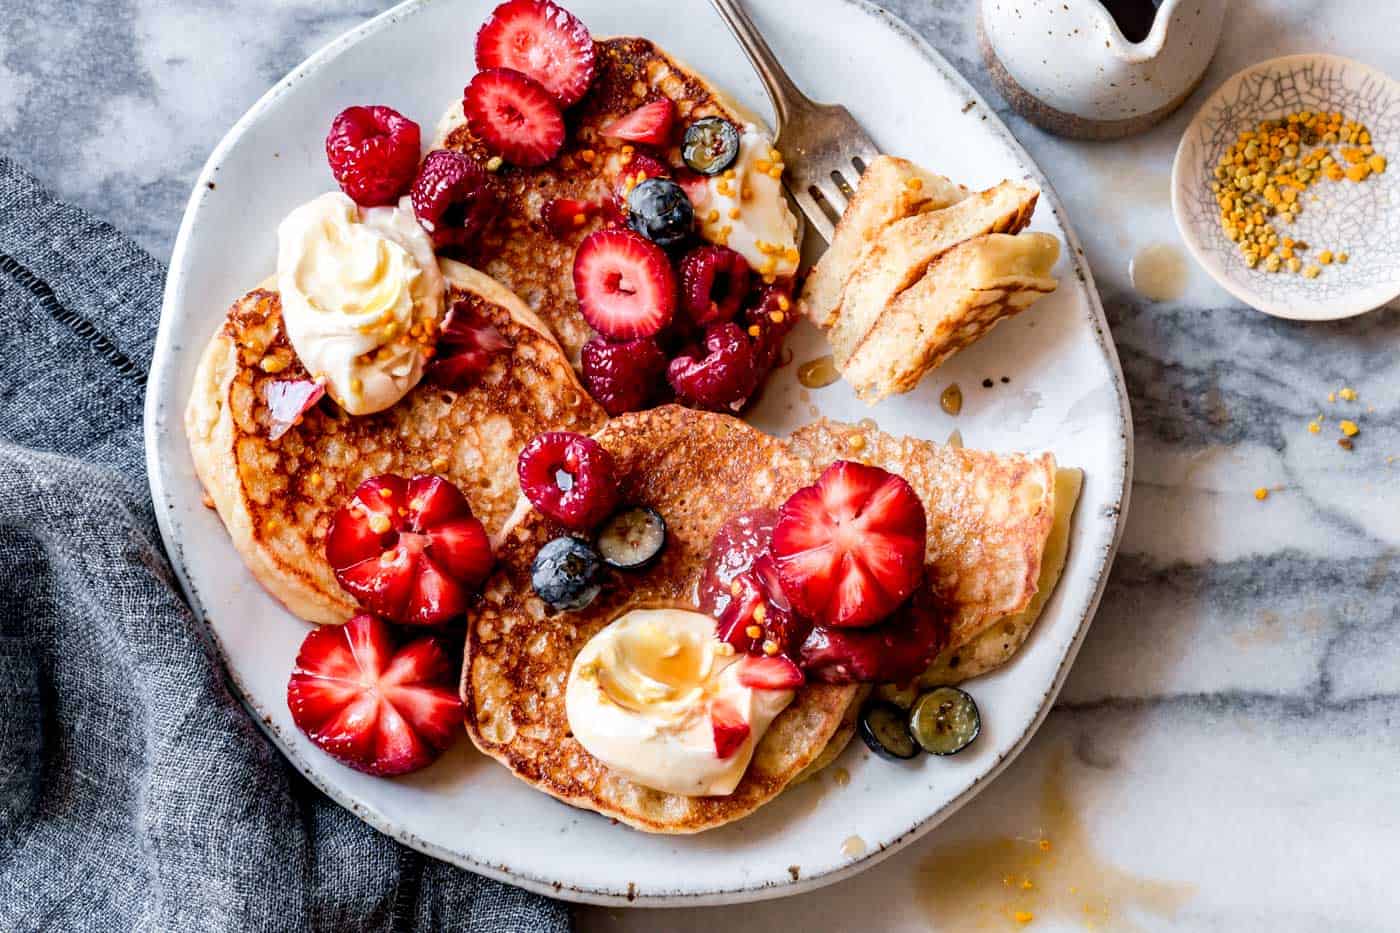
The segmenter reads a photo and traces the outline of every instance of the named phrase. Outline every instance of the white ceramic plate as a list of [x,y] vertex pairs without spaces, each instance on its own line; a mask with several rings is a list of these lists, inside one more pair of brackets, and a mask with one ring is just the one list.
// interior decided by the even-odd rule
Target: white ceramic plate
[[[1183,135],[1172,168],[1172,204],[1177,225],[1191,253],[1216,282],[1244,303],[1273,316],[1299,320],[1331,320],[1359,315],[1392,301],[1400,290],[1400,178],[1400,83],[1364,64],[1334,55],[1307,54],[1281,57],[1261,62],[1232,75],[1202,106]],[[1303,194],[1304,206],[1295,225],[1276,224],[1278,232],[1313,246],[1299,257],[1306,267],[1322,249],[1349,252],[1349,263],[1326,266],[1317,278],[1247,266],[1238,248],[1222,231],[1215,194],[1210,189],[1215,167],[1241,131],[1301,110],[1339,112],[1370,127],[1376,150],[1390,158],[1391,168],[1360,183],[1323,181],[1313,185]]]
[[[286,679],[306,625],[289,616],[244,570],[215,514],[202,506],[181,421],[198,356],[230,302],[274,269],[275,226],[290,208],[332,186],[321,145],[332,115],[351,103],[388,103],[430,127],[470,77],[473,32],[492,6],[490,0],[413,0],[345,35],[298,67],[250,110],[212,154],[195,188],[174,249],[148,397],[146,435],[152,489],[167,547],[192,604],[208,623],[238,691],[276,744],[311,781],[370,824],[429,854],[531,889],[579,901],[657,906],[734,902],[796,893],[852,875],[928,831],[986,784],[1024,745],[1055,697],[1097,605],[1122,524],[1131,469],[1131,428],[1123,382],[1090,275],[1053,192],[1046,188],[1033,227],[1058,234],[1066,244],[1057,293],[958,357],[914,394],[867,409],[841,383],[809,394],[796,383],[793,365],[779,372],[753,420],[781,434],[820,414],[849,421],[874,416],[886,430],[942,440],[959,427],[969,445],[1005,450],[1052,449],[1062,462],[1087,471],[1065,575],[1039,626],[1011,665],[970,685],[983,711],[984,732],[973,747],[952,759],[924,758],[905,767],[872,758],[857,739],[841,761],[852,779],[842,787],[827,778],[796,789],[737,824],[692,837],[648,836],[536,793],[462,740],[437,765],[404,779],[375,779],[342,767],[310,744],[291,724],[284,697]],[[754,16],[796,78],[816,99],[845,101],[883,146],[979,188],[1006,178],[1044,178],[968,85],[903,24],[872,6],[852,0],[810,0],[801,18],[783,17],[783,0],[753,0]],[[651,36],[763,114],[767,99],[739,50],[704,0],[619,4],[604,0],[574,0],[570,5],[598,35],[632,33]],[[959,381],[967,398],[960,418],[946,416],[936,403],[940,389]],[[798,361],[826,352],[811,329],[793,335]],[[843,855],[844,839],[861,836],[868,851],[859,857]]]

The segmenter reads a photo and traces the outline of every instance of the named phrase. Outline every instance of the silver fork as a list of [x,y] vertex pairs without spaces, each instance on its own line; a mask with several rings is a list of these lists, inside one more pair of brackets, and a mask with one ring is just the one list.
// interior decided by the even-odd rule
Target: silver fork
[[775,132],[786,164],[786,186],[809,222],[829,244],[833,236],[835,224],[847,205],[865,168],[881,150],[844,106],[814,103],[796,87],[738,0],[711,0],[712,4],[740,44],[763,81],[776,115]]

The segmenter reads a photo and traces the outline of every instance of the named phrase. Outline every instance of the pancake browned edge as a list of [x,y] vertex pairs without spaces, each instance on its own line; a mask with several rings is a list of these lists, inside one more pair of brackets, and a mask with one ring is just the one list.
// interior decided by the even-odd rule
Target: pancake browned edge
[[642,830],[661,833],[693,833],[740,819],[774,797],[821,755],[841,726],[858,686],[805,685],[758,743],[752,762],[734,793],[726,796],[687,797],[654,791],[620,776],[591,756],[571,734],[563,700],[572,662],[587,640],[631,607],[661,605],[693,606],[713,536],[728,517],[750,508],[775,507],[817,475],[809,463],[790,454],[785,443],[728,416],[668,406],[614,419],[595,436],[613,456],[625,501],[649,503],[665,516],[669,532],[667,547],[653,569],[606,580],[601,594],[587,609],[551,617],[530,586],[530,566],[541,544],[564,532],[534,510],[523,506],[502,536],[498,551],[499,569],[485,587],[481,605],[470,612],[462,689],[467,730],[478,747],[510,768],[520,778],[567,803],[597,811]]
[[925,506],[928,528],[924,583],[933,603],[946,613],[951,634],[945,652],[965,646],[993,624],[1022,612],[1029,606],[1038,589],[1042,562],[1056,515],[1056,465],[1053,455],[999,454],[942,445],[927,440],[890,435],[872,427],[843,424],[823,419],[796,431],[788,441],[793,452],[819,465],[843,458],[876,465],[907,479]]
[[607,416],[583,389],[548,329],[517,297],[485,275],[459,263],[444,261],[441,266],[449,284],[449,304],[463,300],[487,318],[510,343],[473,386],[459,393],[423,383],[386,412],[354,418],[325,403],[312,409],[278,441],[269,441],[265,393],[271,382],[310,378],[284,334],[275,283],[270,280],[234,303],[200,361],[185,418],[196,471],[242,558],[259,582],[294,614],[312,623],[342,623],[357,611],[355,603],[341,589],[324,557],[324,539],[332,516],[363,480],[381,473],[442,475],[457,485],[490,534],[500,530],[517,502],[516,458],[523,445],[541,431],[556,429],[591,433],[605,422]]
[[[675,102],[680,121],[689,122],[704,116],[721,116],[739,123],[760,122],[691,70],[642,37],[618,37],[595,40],[597,72],[588,94],[568,113],[568,134],[559,156],[537,169],[503,166],[498,172],[505,201],[501,217],[470,258],[471,262],[518,293],[549,325],[574,363],[593,332],[579,311],[572,278],[574,253],[582,238],[605,224],[604,218],[595,218],[564,237],[550,231],[540,213],[553,198],[570,198],[603,204],[615,197],[626,170],[622,150],[627,141],[602,136],[601,129],[618,117],[651,100],[668,97]],[[433,148],[448,148],[466,152],[485,162],[491,154],[466,126],[459,99],[442,120]],[[673,166],[682,164],[675,146],[665,157]]]

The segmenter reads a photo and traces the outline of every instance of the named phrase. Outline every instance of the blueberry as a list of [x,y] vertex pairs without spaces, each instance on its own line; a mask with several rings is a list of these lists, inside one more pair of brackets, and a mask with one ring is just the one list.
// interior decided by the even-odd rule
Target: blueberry
[[532,565],[532,584],[537,594],[553,611],[578,610],[588,606],[601,590],[602,559],[594,548],[580,539],[564,536],[548,541],[538,552]]
[[665,546],[667,535],[666,525],[660,513],[648,506],[628,506],[620,510],[607,520],[598,534],[598,550],[608,566],[625,570],[643,570],[654,562]]
[[692,205],[684,190],[675,181],[659,178],[647,178],[636,185],[627,196],[628,223],[631,228],[664,248],[673,246],[683,241],[691,234],[694,224],[694,214]]
[[683,160],[692,170],[705,175],[719,175],[731,166],[737,158],[740,146],[740,136],[736,127],[728,120],[718,117],[706,117],[693,122],[685,132],[682,153]]

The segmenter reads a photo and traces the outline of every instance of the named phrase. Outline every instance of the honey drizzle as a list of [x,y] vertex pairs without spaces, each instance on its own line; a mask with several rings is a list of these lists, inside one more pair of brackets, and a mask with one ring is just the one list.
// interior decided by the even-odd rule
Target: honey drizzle
[[805,387],[811,389],[817,389],[833,384],[840,376],[835,366],[833,356],[829,354],[801,364],[798,370],[798,381]]
[[1070,807],[1065,778],[1067,752],[1063,749],[1049,767],[1043,787],[1039,822],[1027,827],[1028,834],[949,844],[920,861],[917,871],[917,897],[931,927],[940,930],[1000,929],[1017,930],[1037,919],[1054,918],[1092,930],[1130,931],[1138,929],[1126,915],[1130,912],[1173,918],[1195,891],[1191,885],[1150,880],[1129,873],[1102,859],[1080,817]]

